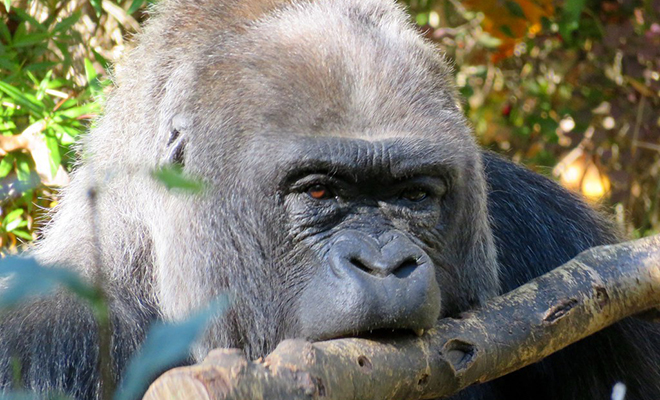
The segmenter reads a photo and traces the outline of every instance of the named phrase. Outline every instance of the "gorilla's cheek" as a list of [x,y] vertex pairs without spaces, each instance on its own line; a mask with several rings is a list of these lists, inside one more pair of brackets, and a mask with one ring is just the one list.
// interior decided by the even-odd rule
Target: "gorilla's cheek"
[[317,273],[311,280],[300,297],[297,309],[302,336],[309,339],[318,340],[363,333],[378,329],[403,329],[418,330],[432,327],[440,315],[441,305],[441,294],[436,278],[433,264],[424,251],[398,231],[389,231],[377,238],[356,230],[345,230],[335,235],[330,248]]

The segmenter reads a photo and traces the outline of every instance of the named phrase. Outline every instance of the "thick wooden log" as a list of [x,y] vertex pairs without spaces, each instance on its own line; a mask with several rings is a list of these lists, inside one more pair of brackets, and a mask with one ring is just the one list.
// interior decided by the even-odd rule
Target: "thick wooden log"
[[411,334],[392,337],[352,338],[313,343],[297,340],[284,341],[264,360],[248,361],[238,349],[220,349],[212,351],[201,364],[171,370],[154,382],[145,396],[145,400],[186,399],[274,399],[291,400],[328,399],[347,400],[428,399],[450,395],[474,383],[491,380],[535,362],[622,319],[660,305],[660,235],[622,244],[595,248],[581,254],[566,264],[509,293],[493,299],[481,308],[464,314],[458,319],[441,319],[435,328],[420,337]]

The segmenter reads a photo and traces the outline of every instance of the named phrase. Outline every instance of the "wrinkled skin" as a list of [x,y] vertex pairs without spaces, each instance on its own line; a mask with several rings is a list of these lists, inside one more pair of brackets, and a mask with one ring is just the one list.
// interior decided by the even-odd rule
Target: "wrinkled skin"
[[[192,353],[197,361],[214,347],[241,347],[251,358],[265,355],[283,339],[300,337],[312,340],[364,334],[374,330],[415,331],[431,327],[438,318],[455,315],[563,263],[587,247],[618,240],[606,222],[584,204],[548,180],[478,149],[458,104],[449,68],[433,46],[421,39],[399,8],[387,0],[329,0],[307,1],[165,0],[123,65],[105,113],[81,145],[85,156],[34,254],[45,264],[66,264],[91,277],[97,251],[113,307],[115,372],[119,376],[152,320],[181,320],[222,293],[232,293],[232,310],[213,322]],[[587,339],[541,363],[488,384],[467,389],[457,399],[605,399],[616,380],[629,384],[629,399],[660,399],[658,331],[652,325],[631,319]],[[12,355],[22,361],[26,387],[40,392],[60,390],[82,399],[98,397],[96,331],[90,311],[64,293],[15,308],[0,322],[0,384],[9,387]],[[179,165],[187,175],[203,180],[205,191],[195,195],[169,191],[149,172],[167,165]],[[92,187],[98,194],[92,203],[88,194]]]

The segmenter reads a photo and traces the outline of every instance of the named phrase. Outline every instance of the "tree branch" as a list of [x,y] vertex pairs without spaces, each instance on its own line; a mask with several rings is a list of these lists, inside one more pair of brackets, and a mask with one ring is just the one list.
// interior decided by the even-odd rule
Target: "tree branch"
[[441,319],[436,327],[421,337],[402,335],[395,338],[351,338],[312,343],[296,340],[283,341],[265,360],[248,361],[238,349],[218,349],[211,352],[202,364],[170,370],[154,382],[145,396],[145,400],[194,398],[205,399],[353,399],[357,400],[426,399],[450,395],[474,383],[488,381],[533,363],[624,318],[660,305],[660,235],[652,237],[617,245],[598,247],[585,252],[564,265],[502,296],[493,299],[481,308],[464,314],[458,319]]

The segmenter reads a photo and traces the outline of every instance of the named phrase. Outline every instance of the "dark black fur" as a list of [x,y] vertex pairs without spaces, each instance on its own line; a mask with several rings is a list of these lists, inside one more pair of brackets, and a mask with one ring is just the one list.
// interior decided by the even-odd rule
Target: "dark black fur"
[[[502,273],[503,291],[508,291],[564,263],[581,252],[593,246],[615,243],[619,240],[610,223],[579,199],[548,179],[487,153],[485,163],[487,177],[490,186],[489,205]],[[635,318],[629,318],[582,341],[548,358],[542,362],[509,375],[488,385],[497,395],[496,399],[610,399],[612,385],[622,381],[628,388],[627,400],[660,398],[660,332],[657,325]],[[483,398],[492,398],[491,392]]]
[[[153,319],[182,320],[221,293],[233,294],[232,310],[212,323],[192,352],[198,362],[213,347],[240,347],[253,359],[266,354],[285,338],[325,339],[383,328],[416,330],[430,327],[438,316],[456,315],[566,262],[586,248],[619,240],[607,221],[574,196],[547,179],[478,149],[456,99],[450,71],[441,55],[410,26],[403,11],[387,0],[254,0],[164,0],[127,60],[103,116],[81,145],[85,154],[44,238],[33,253],[45,264],[69,265],[89,279],[98,263],[106,277],[113,310],[115,375],[120,375]],[[613,384],[619,380],[629,386],[628,400],[660,400],[660,345],[657,327],[632,318],[583,341],[537,365],[459,394],[459,399],[518,400],[607,399]],[[61,391],[82,399],[96,398],[99,393],[95,323],[90,310],[69,295],[60,294],[14,308],[0,320],[0,389],[11,388],[11,357],[22,363],[24,387],[40,392]],[[205,191],[197,195],[170,192],[152,178],[153,169],[173,164],[205,182]],[[329,193],[313,199],[319,181]],[[98,194],[90,203],[89,189]]]

